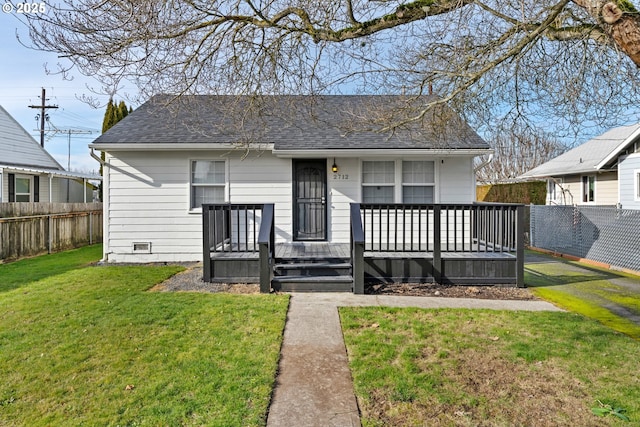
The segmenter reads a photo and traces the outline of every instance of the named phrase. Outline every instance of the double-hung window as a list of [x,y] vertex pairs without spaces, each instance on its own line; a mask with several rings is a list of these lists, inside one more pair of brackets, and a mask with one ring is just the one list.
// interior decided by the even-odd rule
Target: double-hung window
[[435,165],[433,161],[402,161],[402,201],[407,204],[434,203],[435,174]]
[[591,202],[595,201],[595,175],[582,176],[582,196],[583,194],[582,200],[584,203]]
[[634,183],[635,183],[634,187],[634,192],[635,198],[634,196],[635,201],[640,201],[640,170],[635,170],[634,173]]
[[197,160],[192,160],[191,165],[191,209],[195,209],[200,208],[202,204],[209,203],[223,203],[225,200],[225,186],[226,182],[225,165],[225,161]]
[[362,164],[362,203],[394,203],[395,179],[395,161],[364,161]]
[[28,177],[23,177],[15,176],[15,202],[31,202],[31,179]]

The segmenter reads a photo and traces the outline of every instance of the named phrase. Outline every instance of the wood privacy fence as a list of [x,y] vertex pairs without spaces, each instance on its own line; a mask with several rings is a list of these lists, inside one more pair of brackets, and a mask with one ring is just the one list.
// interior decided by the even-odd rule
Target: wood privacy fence
[[103,212],[101,203],[0,203],[0,262],[9,261],[40,254],[57,252],[101,242],[103,229]]

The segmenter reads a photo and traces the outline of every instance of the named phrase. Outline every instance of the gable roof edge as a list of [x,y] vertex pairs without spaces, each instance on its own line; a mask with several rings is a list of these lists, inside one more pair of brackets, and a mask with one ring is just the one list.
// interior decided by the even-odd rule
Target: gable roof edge
[[621,143],[607,156],[598,164],[595,167],[598,172],[607,164],[616,157],[620,154],[620,152],[630,145],[634,140],[640,136],[640,126]]

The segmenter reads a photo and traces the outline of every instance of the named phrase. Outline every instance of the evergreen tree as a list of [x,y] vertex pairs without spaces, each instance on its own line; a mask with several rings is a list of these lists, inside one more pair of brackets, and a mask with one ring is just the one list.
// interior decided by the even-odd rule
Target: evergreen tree
[[118,106],[119,117],[119,121],[120,120],[124,118],[129,114],[129,110],[126,105],[124,101],[121,101]]
[[109,99],[106,109],[104,119],[103,117],[102,132],[103,133],[105,132],[115,124],[113,119],[114,117],[114,104],[112,99]]
[[[127,107],[124,101],[122,101],[118,104],[110,98],[107,105],[102,126],[102,133],[106,132],[118,122],[127,116],[127,115],[134,110],[130,107]],[[102,200],[102,192],[103,188],[102,183],[100,183],[99,190],[100,196],[100,200]],[[105,160],[105,153],[101,151],[101,158],[104,163]],[[100,175],[103,176],[103,167],[101,163],[100,168]]]

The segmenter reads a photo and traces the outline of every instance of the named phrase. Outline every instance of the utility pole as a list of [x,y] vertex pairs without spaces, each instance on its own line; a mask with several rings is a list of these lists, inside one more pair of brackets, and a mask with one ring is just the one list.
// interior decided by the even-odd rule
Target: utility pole
[[40,142],[42,147],[44,147],[45,123],[46,118],[48,117],[46,113],[46,109],[56,109],[59,107],[55,105],[46,105],[46,92],[44,88],[42,88],[41,105],[31,105],[27,107],[31,108],[40,109],[41,113],[39,114],[40,122]]

